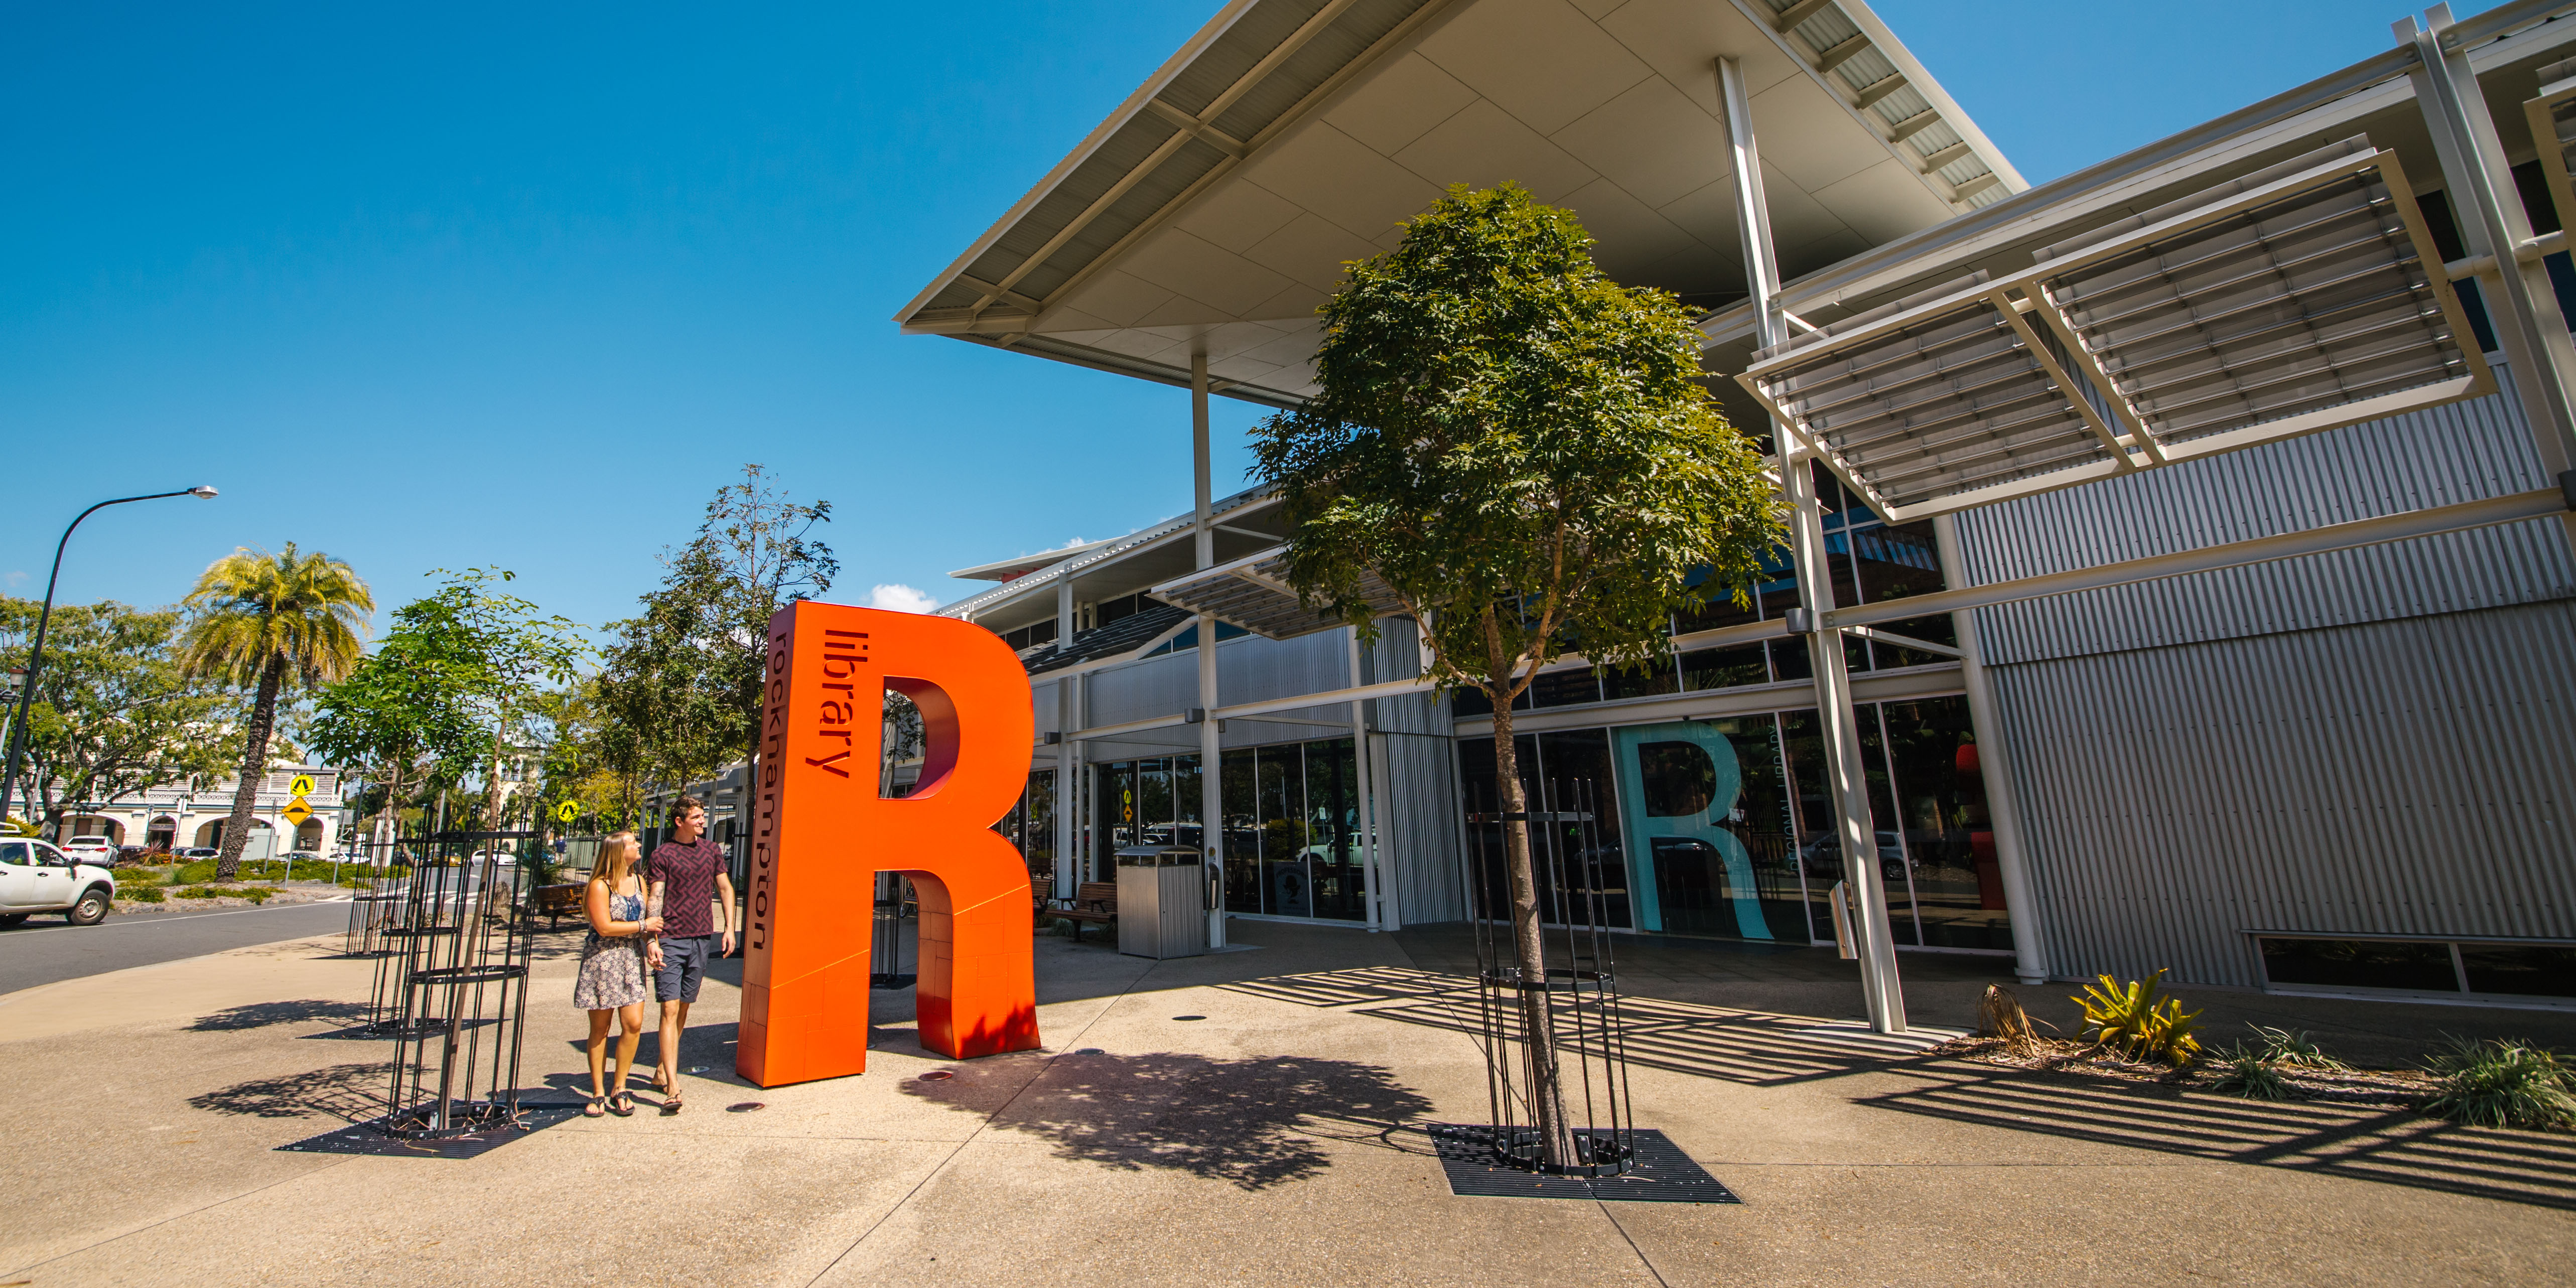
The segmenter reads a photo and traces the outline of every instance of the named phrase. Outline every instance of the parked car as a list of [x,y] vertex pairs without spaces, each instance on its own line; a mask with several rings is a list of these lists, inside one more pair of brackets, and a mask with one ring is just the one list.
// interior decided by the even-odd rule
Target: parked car
[[[1874,832],[1874,841],[1884,879],[1891,882],[1904,880],[1907,872],[1906,852],[1900,835],[1896,831],[1882,830]],[[1838,871],[1840,867],[1840,841],[1838,836],[1829,833],[1809,841],[1802,851],[1805,865],[1810,872]]]
[[189,861],[218,858],[220,853],[219,849],[212,847],[192,847],[179,852],[179,856],[182,860]]
[[36,913],[62,912],[72,925],[97,925],[112,907],[116,884],[111,870],[92,853],[69,853],[40,839],[0,839],[0,926],[15,926]]
[[112,864],[116,856],[116,848],[111,839],[103,835],[76,835],[61,844],[60,849],[84,862],[96,862],[102,865]]
[[515,866],[517,862],[516,854],[505,851],[501,852],[480,851],[472,853],[468,861],[469,866],[479,868],[487,862],[494,862],[501,866]]

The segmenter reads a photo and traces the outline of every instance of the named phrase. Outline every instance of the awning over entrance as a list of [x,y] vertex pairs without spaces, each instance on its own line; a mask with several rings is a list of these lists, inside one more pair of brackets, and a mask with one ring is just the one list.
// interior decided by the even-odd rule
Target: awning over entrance
[[1667,288],[1700,305],[1722,304],[1746,293],[1714,59],[1731,55],[1745,66],[1779,257],[1790,274],[1817,268],[2023,189],[2024,182],[1861,0],[1637,0],[1608,8],[1559,0],[1238,0],[1224,10],[897,316],[905,331],[949,335],[1174,384],[1187,383],[1191,347],[1205,345],[1215,393],[1280,406],[1308,396],[1321,306],[1349,262],[1393,248],[1405,221],[1457,182],[1483,187],[1513,180],[1583,218],[1605,270],[1623,283]]
[[[1272,639],[1284,639],[1341,626],[1341,621],[1324,609],[1305,607],[1286,579],[1287,561],[1284,547],[1276,547],[1249,557],[1155,585],[1146,592],[1155,599],[1196,612],[1210,613],[1222,621]],[[1363,591],[1373,611],[1381,615],[1400,615],[1405,611],[1392,592],[1372,574],[1363,579]]]
[[1847,318],[1758,353],[1740,381],[1808,441],[1875,510],[1897,523],[2487,393],[2493,385],[2396,156],[2357,136],[2036,250],[2032,269],[1999,282],[1982,273]]

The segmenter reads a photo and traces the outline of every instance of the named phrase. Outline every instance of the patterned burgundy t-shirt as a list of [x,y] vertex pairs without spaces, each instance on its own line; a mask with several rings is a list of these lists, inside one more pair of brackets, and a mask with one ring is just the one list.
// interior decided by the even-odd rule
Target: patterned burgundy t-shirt
[[704,834],[692,844],[668,840],[656,848],[650,860],[651,879],[665,884],[663,910],[665,939],[704,936],[714,934],[710,906],[715,896],[714,880],[726,857],[722,846]]

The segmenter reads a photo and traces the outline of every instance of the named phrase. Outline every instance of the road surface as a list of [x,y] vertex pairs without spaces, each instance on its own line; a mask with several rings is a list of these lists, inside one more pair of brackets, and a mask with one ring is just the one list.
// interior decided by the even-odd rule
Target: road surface
[[57,916],[43,914],[14,928],[0,930],[0,995],[58,981],[271,942],[309,937],[344,930],[350,910],[346,901],[180,912],[112,914],[99,927],[69,927]]

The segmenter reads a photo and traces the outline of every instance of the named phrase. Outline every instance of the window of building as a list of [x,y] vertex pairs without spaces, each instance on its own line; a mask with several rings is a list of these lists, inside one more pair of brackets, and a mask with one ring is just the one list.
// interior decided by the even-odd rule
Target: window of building
[[1002,633],[1001,637],[1015,651],[1021,651],[1039,644],[1052,643],[1058,636],[1058,622],[1053,618],[1049,618],[1012,631]]
[[[1191,650],[1197,646],[1196,624],[1183,629],[1171,639],[1151,650],[1143,656],[1150,657]],[[1248,630],[1220,620],[1217,625],[1217,638],[1219,642],[1248,635]]]
[[2460,941],[2258,935],[2256,941],[2267,985],[2298,988],[2377,989],[2419,993],[2475,994],[2503,997],[2576,998],[2576,945],[2565,942]]
[[[1539,814],[1564,813],[1551,803],[1588,799],[1593,840],[1561,836],[1561,853],[1584,852],[1590,857],[1569,869],[1565,882],[1617,912],[1613,924],[1666,933],[1797,943],[1831,943],[1830,891],[1844,876],[1836,819],[1823,775],[1817,714],[1805,711],[1524,735],[1517,742],[1524,789]],[[1976,750],[1963,696],[1860,707],[1879,871],[1897,944],[2008,952],[2010,929]],[[1472,735],[1457,742],[1465,814],[1499,813],[1491,739]],[[1487,889],[1503,890],[1499,830],[1470,823],[1471,846]],[[1556,909],[1556,876],[1540,871],[1542,910]]]

